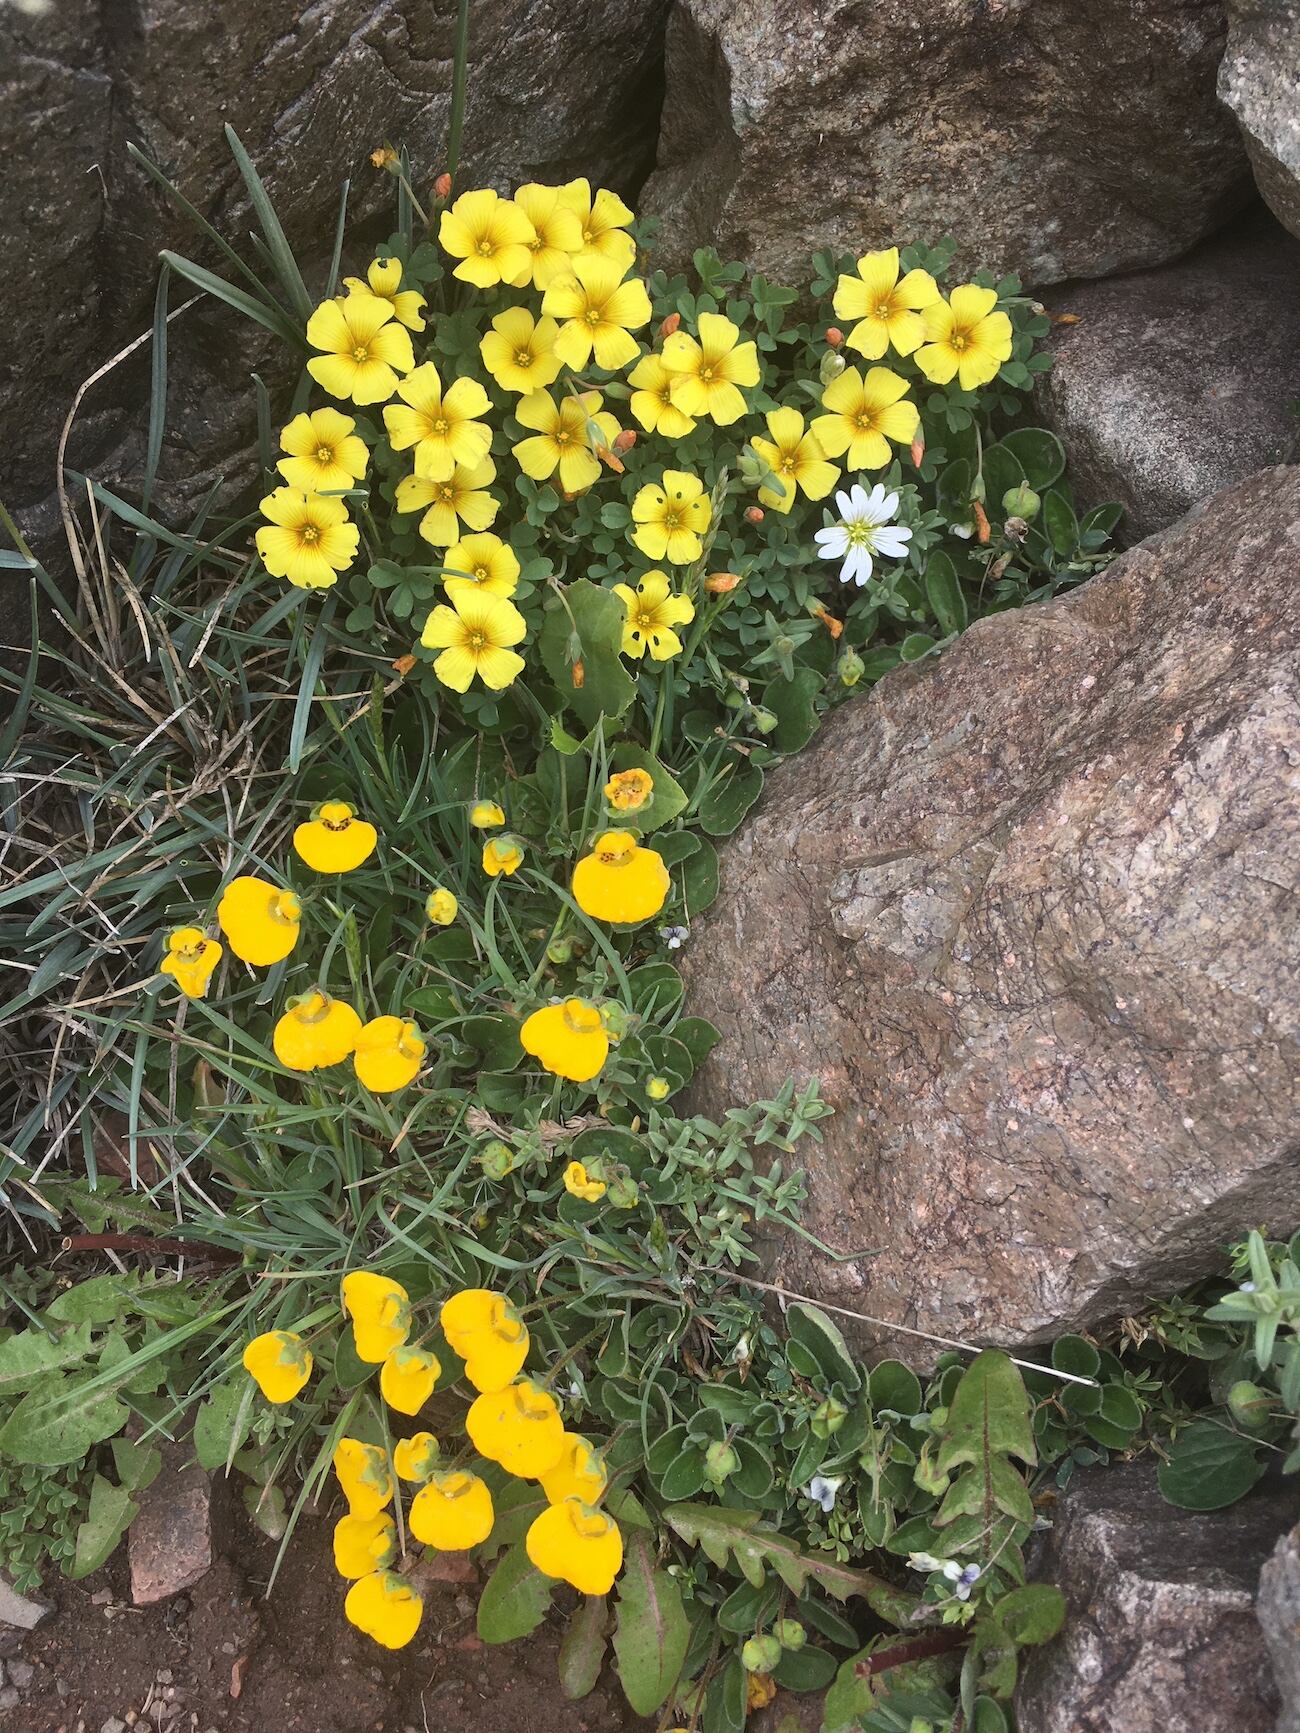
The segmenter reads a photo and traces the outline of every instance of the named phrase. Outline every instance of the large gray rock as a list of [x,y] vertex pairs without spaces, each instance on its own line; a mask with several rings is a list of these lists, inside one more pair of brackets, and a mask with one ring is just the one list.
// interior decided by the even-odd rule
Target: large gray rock
[[1080,1475],[1064,1493],[1045,1554],[1035,1574],[1063,1588],[1070,1609],[1062,1635],[1042,1651],[1027,1651],[1025,1672],[1016,1696],[1017,1725],[1026,1733],[1208,1733],[1266,1733],[1279,1704],[1265,1645],[1252,1605],[1261,1563],[1280,1530],[1293,1522],[1300,1500],[1295,1487],[1274,1495],[1257,1494],[1224,1512],[1188,1514],[1163,1503],[1150,1464],[1129,1464]]
[[836,1249],[874,1252],[838,1263],[791,1238],[773,1252],[774,1273],[791,1288],[906,1327],[1004,1345],[1099,1323],[1221,1266],[1223,1245],[1250,1223],[1289,1233],[1300,1221],[1300,1138],[1294,1108],[1300,1058],[1300,550],[1300,467],[1265,472],[1219,495],[1064,599],[979,621],[942,658],[899,671],[834,714],[799,759],[776,773],[756,814],[723,853],[721,899],[688,948],[692,1008],[725,1034],[700,1077],[697,1097],[709,1110],[774,1094],[789,1074],[818,1078],[836,1113],[808,1157],[807,1227]]
[[853,249],[954,236],[962,264],[1018,273],[1038,284],[1131,269],[1172,258],[1217,227],[1241,200],[1248,176],[1241,141],[1214,93],[1225,30],[1222,0],[965,0],[789,0],[737,6],[733,0],[679,0],[669,22],[666,94],[657,169],[647,186],[646,207],[662,217],[665,254],[676,262],[703,244],[748,259],[781,281],[805,282],[814,249]]
[[1228,0],[1229,29],[1226,49],[1218,77],[1219,95],[1239,122],[1259,191],[1290,232],[1300,237],[1300,0]]
[[[7,505],[39,499],[53,487],[53,444],[77,384],[149,324],[160,245],[207,257],[201,240],[126,155],[127,141],[139,143],[201,210],[237,241],[250,225],[246,199],[222,134],[223,122],[235,127],[264,178],[294,245],[316,263],[328,258],[343,179],[351,177],[351,221],[382,237],[390,228],[395,183],[369,165],[370,152],[387,140],[408,146],[422,191],[444,165],[456,0],[320,0],[305,8],[194,5],[188,0],[142,0],[125,11],[108,0],[59,0],[40,13],[0,5],[0,244],[5,258],[11,340],[0,358],[0,391],[10,425],[24,429],[5,471]],[[589,0],[578,8],[475,0],[461,181],[485,177],[500,185],[586,173],[627,191],[638,183],[653,157],[666,0]],[[117,374],[104,395],[88,397],[76,462],[95,471],[131,463],[139,449],[125,435],[143,417],[147,393],[132,397]],[[222,346],[229,397],[247,395],[249,335]],[[213,406],[214,438],[192,424],[188,433],[208,464],[230,444],[229,414]],[[191,360],[187,331],[176,327],[173,372],[185,372]]]
[[1075,287],[1050,297],[1052,312],[1073,315],[1078,323],[1057,325],[1052,340],[1056,365],[1039,379],[1042,418],[1060,434],[1070,455],[1072,481],[1082,504],[1121,501],[1127,513],[1120,534],[1130,543],[1169,525],[1202,498],[1284,457],[1300,435],[1292,406],[1300,396],[1300,244],[1260,210],[1180,260],[1157,269]]
[[1275,1733],[1300,1733],[1300,1525],[1281,1537],[1260,1572],[1256,1614],[1266,1642],[1281,1700],[1281,1709]]

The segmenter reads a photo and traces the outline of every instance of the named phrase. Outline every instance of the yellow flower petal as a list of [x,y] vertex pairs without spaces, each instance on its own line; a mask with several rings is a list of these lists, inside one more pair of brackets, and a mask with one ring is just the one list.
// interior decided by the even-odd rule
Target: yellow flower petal
[[341,1302],[352,1323],[358,1358],[372,1364],[382,1364],[394,1350],[405,1342],[410,1330],[411,1320],[408,1293],[401,1284],[376,1272],[361,1270],[350,1272],[341,1279]]
[[344,802],[329,802],[322,805],[313,819],[296,827],[293,838],[294,851],[313,870],[323,873],[341,873],[353,870],[369,858],[377,845],[378,835],[376,828],[367,821],[357,818],[352,807]]
[[466,1415],[466,1430],[477,1452],[488,1460],[498,1462],[510,1473],[535,1479],[552,1467],[563,1449],[564,1429],[554,1397],[526,1378],[498,1392],[479,1394]]
[[352,1514],[365,1519],[374,1517],[392,1502],[395,1488],[386,1453],[379,1447],[345,1436],[339,1441],[333,1456],[332,1465]]
[[527,1556],[541,1573],[567,1582],[586,1595],[608,1594],[623,1563],[622,1535],[612,1518],[573,1497],[551,1505],[532,1522],[526,1537]]
[[294,1399],[309,1380],[314,1364],[313,1357],[300,1336],[290,1331],[278,1330],[258,1335],[246,1345],[242,1358],[242,1365],[254,1379],[265,1398],[274,1404],[283,1404]]
[[639,846],[629,832],[609,831],[597,838],[591,853],[581,859],[574,868],[572,892],[581,909],[593,918],[619,924],[638,923],[658,913],[666,899],[670,884],[669,872],[657,852]]
[[434,1475],[412,1500],[408,1514],[409,1531],[420,1542],[442,1551],[464,1551],[482,1543],[490,1535],[494,1521],[494,1509],[490,1491],[485,1482],[472,1473],[458,1471]]
[[572,997],[563,1003],[546,1007],[531,1014],[521,1026],[520,1040],[525,1052],[539,1059],[544,1068],[554,1075],[578,1082],[587,1082],[599,1073],[608,1055],[609,1043],[597,1009],[583,1000]]
[[345,1599],[345,1614],[349,1622],[382,1646],[394,1650],[406,1646],[416,1634],[422,1616],[423,1602],[408,1582],[394,1573],[384,1570],[373,1572],[353,1584]]
[[398,1346],[389,1353],[383,1363],[380,1376],[380,1390],[384,1400],[389,1406],[406,1415],[417,1414],[432,1394],[442,1371],[441,1363],[432,1353],[409,1346]]
[[393,1459],[396,1472],[402,1480],[421,1484],[430,1477],[436,1468],[440,1453],[437,1438],[430,1432],[420,1431],[398,1441],[394,1446]]
[[362,1027],[357,1037],[353,1053],[354,1068],[359,1081],[374,1093],[391,1093],[408,1085],[418,1073],[427,1049],[415,1022],[387,1015],[373,1019]]
[[290,1070],[309,1071],[340,1063],[351,1054],[361,1030],[361,1020],[353,1008],[342,1001],[334,1000],[317,988],[290,1003],[273,1029],[273,1049],[281,1064]]
[[378,1569],[383,1569],[392,1563],[397,1550],[395,1525],[391,1516],[384,1510],[365,1517],[349,1513],[340,1518],[333,1530],[333,1555],[336,1572],[345,1579],[359,1579]]

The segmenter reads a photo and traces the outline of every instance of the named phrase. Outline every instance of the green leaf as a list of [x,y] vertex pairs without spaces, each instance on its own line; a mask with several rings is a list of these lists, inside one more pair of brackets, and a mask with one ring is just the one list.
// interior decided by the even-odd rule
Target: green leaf
[[953,562],[949,555],[941,550],[937,550],[929,555],[925,571],[926,594],[932,611],[942,633],[946,636],[962,632],[968,623],[968,607]]
[[962,1463],[980,1465],[992,1454],[1013,1455],[1030,1467],[1037,1459],[1030,1417],[1029,1400],[1017,1368],[1007,1355],[994,1349],[981,1353],[963,1374],[953,1397],[936,1467],[943,1473]]
[[1014,1589],[999,1601],[994,1609],[997,1618],[1017,1645],[1022,1646],[1043,1644],[1055,1637],[1063,1626],[1067,1610],[1064,1594],[1055,1586],[1044,1584],[1031,1584]]
[[763,770],[756,765],[735,758],[726,775],[713,782],[699,804],[698,816],[701,827],[711,836],[727,836],[735,831],[761,793],[764,781]]
[[[616,594],[581,578],[547,600],[537,646],[542,663],[567,706],[590,727],[602,716],[620,717],[635,697],[636,688],[620,656],[626,609]],[[582,685],[575,685],[571,648],[576,649],[582,668]]]
[[1014,430],[1003,437],[999,444],[1020,463],[1029,486],[1040,494],[1063,474],[1065,467],[1065,451],[1059,439],[1047,429],[1028,427]]
[[159,255],[172,270],[202,290],[221,300],[243,315],[299,349],[302,344],[302,337],[282,310],[273,303],[257,298],[197,264],[169,250],[163,250]]
[[90,1322],[84,1322],[77,1326],[50,1332],[33,1327],[11,1336],[0,1344],[0,1397],[12,1397],[30,1392],[37,1381],[52,1373],[79,1364],[92,1354]]
[[760,1587],[770,1568],[795,1595],[801,1594],[811,1580],[841,1602],[854,1595],[865,1600],[878,1615],[898,1625],[905,1624],[918,1600],[873,1573],[843,1565],[830,1556],[805,1554],[779,1531],[760,1525],[758,1512],[695,1504],[678,1504],[665,1509],[664,1519],[687,1544],[698,1546],[719,1569],[725,1568],[731,1556],[748,1582]]
[[816,1306],[802,1302],[794,1302],[787,1307],[786,1320],[789,1335],[810,1353],[820,1370],[826,1384],[839,1383],[849,1392],[859,1390],[861,1383],[861,1374],[842,1333],[834,1322]]
[[1057,554],[1064,558],[1074,554],[1078,543],[1079,527],[1073,508],[1063,494],[1052,488],[1043,496],[1042,519],[1044,528]]
[[497,1644],[511,1641],[529,1634],[543,1621],[550,1605],[553,1582],[539,1572],[529,1559],[522,1542],[516,1542],[503,1554],[482,1592],[477,1610],[477,1633],[485,1643]]
[[129,1316],[135,1311],[135,1291],[138,1286],[138,1279],[109,1274],[78,1283],[58,1296],[48,1307],[46,1316],[61,1322],[103,1324]]
[[769,737],[770,742],[782,755],[800,751],[812,737],[820,723],[816,700],[823,688],[824,678],[820,671],[811,667],[799,667],[791,680],[777,680],[770,683],[763,693],[762,704],[777,716],[777,726]]
[[523,1059],[523,1051],[519,1036],[520,1023],[514,1018],[503,1013],[466,1018],[458,1032],[463,1041],[477,1050],[484,1070],[498,1072],[511,1069]]
[[1160,1491],[1168,1502],[1180,1508],[1195,1511],[1210,1511],[1224,1508],[1244,1496],[1262,1476],[1266,1465],[1262,1452],[1249,1440],[1210,1420],[1196,1420],[1177,1436],[1170,1446],[1168,1460],[1160,1464],[1156,1473]]
[[919,660],[934,648],[936,641],[931,635],[920,632],[914,632],[907,635],[898,647],[899,656],[903,662],[914,662]]
[[129,1493],[140,1492],[154,1481],[161,1469],[162,1454],[159,1448],[144,1445],[123,1437],[114,1437],[110,1443],[114,1464],[121,1487]]
[[586,1596],[573,1614],[559,1650],[558,1667],[561,1688],[567,1699],[578,1700],[588,1695],[597,1683],[603,1664],[607,1646],[608,1608],[605,1596]]
[[224,128],[226,140],[249,194],[253,208],[263,232],[276,273],[299,318],[305,325],[313,310],[313,303],[277,215],[251,160],[233,128],[228,123]]
[[656,1567],[652,1542],[639,1530],[629,1537],[624,1567],[617,1586],[618,1621],[614,1641],[619,1677],[629,1704],[637,1715],[653,1715],[668,1698],[679,1676],[689,1640],[689,1627],[676,1580]]
[[225,1469],[242,1446],[249,1430],[252,1409],[253,1381],[241,1371],[232,1374],[214,1387],[198,1409],[194,1421],[193,1440],[199,1466],[209,1472]]
[[79,1580],[100,1568],[112,1554],[138,1510],[127,1489],[113,1484],[97,1473],[92,1483],[86,1517],[77,1530],[74,1561],[66,1573],[74,1580]]
[[837,1664],[835,1657],[825,1650],[807,1644],[804,1648],[783,1653],[774,1673],[777,1683],[789,1690],[797,1692],[809,1692],[827,1687],[836,1674]]
[[885,1360],[878,1363],[868,1371],[867,1386],[873,1410],[888,1410],[909,1416],[919,1413],[922,1405],[922,1393],[919,1379],[906,1365],[896,1360]]
[[61,1466],[82,1460],[93,1445],[121,1430],[130,1414],[111,1387],[92,1389],[63,1372],[43,1377],[39,1389],[30,1391],[10,1413],[0,1433],[0,1452],[19,1462],[50,1466]]
[[1081,1336],[1067,1335],[1058,1339],[1053,1345],[1051,1351],[1051,1364],[1057,1370],[1087,1378],[1096,1378],[1101,1363],[1098,1350]]
[[706,1019],[688,1017],[680,1019],[672,1028],[672,1036],[686,1047],[694,1067],[698,1069],[722,1038],[719,1029]]

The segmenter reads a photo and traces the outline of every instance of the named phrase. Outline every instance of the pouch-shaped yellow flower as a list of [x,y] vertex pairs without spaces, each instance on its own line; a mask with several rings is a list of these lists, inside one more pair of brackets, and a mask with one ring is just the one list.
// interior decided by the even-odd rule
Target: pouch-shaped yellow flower
[[482,850],[482,867],[489,877],[503,876],[513,876],[523,862],[524,850],[519,838],[509,833],[487,839]]
[[161,973],[172,976],[183,994],[188,997],[201,998],[205,996],[211,977],[224,953],[220,943],[207,937],[200,929],[192,927],[175,928],[168,936],[166,952],[159,967]]
[[352,1515],[364,1518],[374,1517],[391,1503],[395,1489],[386,1454],[381,1448],[346,1436],[339,1441],[331,1461]]
[[604,787],[604,795],[611,808],[624,812],[634,812],[640,810],[652,796],[654,784],[651,773],[641,768],[632,768],[614,773]]
[[277,1330],[258,1335],[246,1345],[242,1358],[243,1366],[254,1379],[264,1397],[274,1404],[287,1403],[296,1397],[309,1380],[313,1367],[313,1356],[301,1337],[293,1331]]
[[298,940],[302,909],[297,894],[254,876],[236,877],[225,889],[218,905],[217,920],[235,956],[255,966],[268,966],[282,960],[292,952]]
[[393,1451],[393,1463],[398,1476],[403,1480],[421,1484],[430,1477],[436,1468],[440,1454],[439,1444],[435,1435],[427,1431],[420,1431],[396,1442]]
[[345,1614],[349,1622],[382,1646],[391,1649],[400,1649],[411,1641],[419,1627],[424,1603],[406,1580],[392,1571],[380,1570],[370,1573],[353,1584],[345,1599]]
[[552,1396],[526,1378],[496,1392],[479,1395],[466,1415],[466,1431],[479,1454],[504,1466],[510,1474],[537,1479],[554,1465],[563,1449],[564,1428],[557,1406]]
[[550,1506],[535,1519],[527,1533],[525,1545],[528,1558],[542,1574],[566,1581],[586,1595],[602,1595],[610,1590],[622,1565],[623,1549],[621,1533],[613,1519],[572,1496]]
[[530,1334],[519,1315],[504,1298],[494,1296],[494,1304],[482,1329],[460,1339],[467,1344],[461,1350],[467,1379],[479,1393],[492,1393],[505,1389],[521,1371],[529,1351]]
[[384,1360],[380,1376],[380,1390],[385,1402],[399,1412],[408,1415],[415,1415],[429,1399],[441,1374],[441,1363],[433,1353],[401,1344],[392,1350]]
[[565,1169],[564,1184],[567,1192],[585,1202],[594,1203],[604,1196],[608,1188],[604,1181],[591,1176],[583,1163],[572,1160]]
[[531,1013],[520,1029],[520,1042],[526,1052],[537,1058],[545,1069],[554,1075],[577,1082],[588,1081],[599,1073],[608,1055],[609,1043],[598,1009],[584,1000],[575,997]]
[[585,913],[596,919],[619,924],[638,923],[658,913],[667,898],[671,880],[662,858],[656,851],[639,846],[631,832],[610,830],[597,837],[591,852],[575,865],[572,883],[573,896]]
[[335,1000],[318,988],[290,1001],[285,1011],[277,1021],[273,1031],[273,1048],[277,1058],[288,1069],[303,1072],[324,1068],[341,1062],[351,1054],[362,1027],[358,1013],[343,1001]]
[[469,814],[469,822],[472,827],[485,829],[497,828],[503,825],[505,821],[504,811],[498,803],[490,800],[481,800],[472,804]]
[[579,1435],[565,1432],[563,1450],[554,1465],[541,1478],[542,1488],[550,1504],[562,1503],[566,1498],[573,1497],[588,1505],[594,1505],[603,1494],[607,1484],[607,1473],[602,1459],[587,1440]]
[[463,1357],[469,1350],[474,1338],[490,1326],[494,1308],[502,1297],[489,1289],[475,1288],[461,1290],[449,1297],[440,1307],[439,1320],[443,1332],[452,1348]]
[[364,1517],[349,1513],[340,1518],[333,1529],[333,1554],[336,1572],[342,1577],[356,1580],[391,1564],[396,1554],[396,1532],[393,1519],[387,1511]]
[[354,1066],[359,1081],[374,1093],[391,1093],[408,1085],[417,1074],[428,1047],[414,1022],[386,1014],[365,1024],[358,1035],[353,1055]]
[[311,820],[296,827],[293,838],[294,850],[312,870],[322,873],[345,873],[361,865],[374,852],[378,837],[377,829],[366,820],[358,818],[354,808],[346,802],[330,801],[318,806]]
[[425,907],[428,918],[433,924],[440,926],[450,925],[456,918],[459,907],[458,900],[454,893],[444,887],[436,887],[427,897]]
[[468,1550],[484,1541],[490,1533],[494,1522],[494,1509],[489,1487],[477,1475],[461,1471],[434,1475],[412,1500],[408,1513],[408,1526],[413,1536],[422,1543],[444,1551]]
[[390,1278],[369,1270],[357,1270],[344,1275],[341,1284],[341,1302],[352,1323],[356,1350],[359,1358],[370,1364],[382,1364],[394,1350],[406,1341],[411,1325],[409,1295],[403,1286]]

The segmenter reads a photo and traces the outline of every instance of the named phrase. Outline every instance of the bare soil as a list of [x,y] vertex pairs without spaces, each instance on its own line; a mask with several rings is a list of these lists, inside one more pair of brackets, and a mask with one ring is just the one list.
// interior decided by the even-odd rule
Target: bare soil
[[45,1592],[59,1604],[56,1615],[31,1634],[0,1627],[0,1657],[9,1701],[19,1691],[18,1705],[0,1710],[2,1733],[98,1733],[121,1722],[134,1733],[617,1733],[650,1726],[632,1716],[610,1676],[578,1704],[563,1698],[555,1674],[561,1624],[551,1622],[527,1641],[489,1649],[475,1636],[473,1585],[437,1584],[429,1591],[421,1631],[406,1650],[390,1655],[350,1628],[342,1612],[344,1586],[333,1571],[326,1521],[304,1521],[270,1599],[263,1598],[276,1550],[240,1516],[230,1522],[221,1555],[194,1589],[150,1608],[132,1608],[125,1548],[98,1574],[74,1585],[55,1578]]

